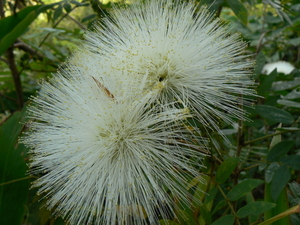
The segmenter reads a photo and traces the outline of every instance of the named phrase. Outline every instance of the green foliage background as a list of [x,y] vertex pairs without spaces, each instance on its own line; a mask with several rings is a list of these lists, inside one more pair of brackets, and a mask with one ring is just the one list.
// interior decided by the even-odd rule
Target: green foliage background
[[[261,74],[263,66],[268,62],[285,60],[300,68],[300,4],[298,0],[283,0],[279,1],[267,0],[202,0],[200,4],[208,4],[210,10],[215,11],[215,16],[220,18],[231,27],[231,32],[240,32],[245,41],[249,42],[248,52],[257,60],[253,74],[257,87],[257,93],[264,98],[257,98],[253,108],[244,108],[249,114],[249,121],[236,121],[238,127],[232,127],[221,123],[222,129],[231,143],[227,142],[217,134],[212,135],[210,157],[205,158],[206,169],[202,171],[206,184],[201,183],[199,177],[194,178],[187,187],[195,197],[191,200],[195,203],[193,208],[181,204],[177,217],[168,221],[160,221],[161,224],[221,225],[246,224],[274,225],[300,224],[300,135],[300,89],[300,71],[296,69],[286,76],[274,70],[269,76]],[[51,217],[52,212],[43,207],[46,200],[36,194],[37,189],[29,189],[30,183],[36,179],[28,173],[27,163],[29,159],[28,149],[18,142],[18,138],[26,128],[26,106],[31,95],[35,95],[39,87],[39,80],[48,79],[55,73],[59,65],[64,62],[81,41],[85,29],[92,29],[92,25],[97,19],[101,24],[101,19],[112,10],[112,3],[104,4],[98,0],[29,1],[22,0],[0,1],[0,158],[0,225],[61,225],[66,223],[60,218]],[[114,4],[130,4],[122,1]],[[199,200],[204,204],[199,204]]]

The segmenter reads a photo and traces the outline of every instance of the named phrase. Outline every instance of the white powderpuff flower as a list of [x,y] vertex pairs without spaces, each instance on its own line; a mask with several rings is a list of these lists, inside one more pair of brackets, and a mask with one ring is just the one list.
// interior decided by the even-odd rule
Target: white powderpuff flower
[[[234,123],[234,118],[245,119],[246,115],[239,105],[243,104],[247,106],[251,101],[244,95],[254,95],[254,90],[248,88],[254,83],[249,77],[250,70],[253,66],[253,62],[244,52],[246,45],[240,38],[238,34],[230,34],[226,26],[203,7],[199,9],[194,3],[180,3],[180,1],[164,0],[151,0],[144,3],[136,2],[126,8],[115,5],[110,18],[95,26],[96,31],[87,31],[85,43],[83,47],[87,53],[82,57],[81,50],[76,54],[79,59],[76,65],[89,73],[98,74],[103,82],[108,78],[120,81],[115,88],[120,90],[118,85],[124,82],[140,91],[140,86],[144,87],[144,92],[159,89],[157,100],[162,103],[177,101],[181,104],[185,104],[195,114],[195,118],[208,129],[220,131],[217,123],[222,120],[230,124]],[[86,62],[89,62],[89,68],[85,67]]]
[[123,98],[115,96],[106,86],[99,81],[100,78],[79,73],[70,61],[50,82],[44,82],[38,96],[32,99],[33,103],[29,108],[30,117],[33,121],[29,124],[32,130],[21,140],[31,148],[32,158],[30,165],[32,172],[43,175],[34,182],[33,187],[40,187],[39,193],[46,193],[47,207],[55,209],[55,214],[64,218],[71,224],[156,224],[159,219],[174,215],[175,198],[179,198],[184,202],[188,203],[189,194],[186,189],[188,180],[195,176],[200,176],[198,171],[203,154],[201,143],[196,144],[189,131],[178,129],[179,123],[191,116],[186,108],[178,109],[173,107],[154,104],[153,99],[154,94],[149,91],[147,95],[131,97],[125,93]]
[[268,75],[276,68],[278,73],[282,73],[286,75],[290,74],[295,68],[291,63],[284,61],[276,61],[278,62],[269,63],[265,64],[262,70],[262,73]]

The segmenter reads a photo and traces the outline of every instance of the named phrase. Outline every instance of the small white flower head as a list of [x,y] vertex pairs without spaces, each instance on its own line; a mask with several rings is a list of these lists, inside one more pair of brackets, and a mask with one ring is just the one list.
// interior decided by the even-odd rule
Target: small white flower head
[[78,61],[78,67],[83,67],[84,61],[89,62],[88,72],[99,74],[105,83],[106,76],[113,77],[118,81],[125,82],[140,91],[140,85],[146,91],[160,90],[157,96],[158,102],[165,103],[176,101],[191,109],[196,116],[195,117],[206,129],[219,131],[218,122],[222,120],[230,124],[234,123],[234,118],[244,120],[246,116],[239,104],[249,105],[251,101],[247,100],[247,95],[254,95],[254,91],[249,88],[253,83],[249,76],[253,63],[244,52],[246,45],[237,34],[230,34],[226,26],[203,7],[199,9],[194,2],[186,3],[180,3],[180,1],[164,0],[151,0],[143,4],[138,1],[126,8],[116,6],[112,12],[110,19],[104,20],[103,24],[97,24],[95,32],[87,32],[84,48],[90,53]]
[[195,176],[199,176],[198,170],[201,165],[202,149],[190,132],[183,129],[178,129],[180,122],[190,117],[189,110],[156,104],[153,98],[154,94],[150,92],[142,96],[134,96],[124,93],[124,97],[117,97],[104,84],[99,81],[100,78],[77,72],[70,61],[52,80],[43,84],[38,97],[32,99],[33,103],[29,108],[30,116],[33,120],[30,125],[31,131],[23,138],[23,142],[32,149],[32,161],[30,165],[32,172],[43,175],[35,181],[33,187],[40,187],[39,193],[45,193],[48,207],[55,209],[56,215],[61,216],[71,224],[125,224],[129,225],[150,223],[157,224],[159,219],[174,215],[174,201],[178,198],[187,203],[190,196],[186,188],[189,180]]
[[282,73],[286,75],[290,74],[295,68],[291,63],[283,61],[277,61],[279,62],[268,63],[265,65],[264,66],[262,70],[262,73],[268,75],[276,68],[278,73]]

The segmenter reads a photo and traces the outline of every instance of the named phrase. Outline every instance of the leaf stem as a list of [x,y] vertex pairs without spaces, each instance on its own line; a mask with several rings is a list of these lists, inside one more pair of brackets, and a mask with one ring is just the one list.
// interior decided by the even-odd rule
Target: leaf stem
[[28,179],[34,178],[34,176],[27,176],[29,177],[25,177],[13,180],[3,183],[0,184],[0,186],[1,186],[13,183]]
[[260,225],[267,225],[271,224],[276,221],[292,214],[296,213],[300,213],[300,204],[298,205],[297,205],[277,215],[259,224]]
[[261,164],[256,164],[242,169],[243,171],[251,169],[259,166]]
[[[244,141],[244,146],[254,143],[254,142],[262,140],[268,138],[278,135],[290,132],[293,132],[293,130],[284,130],[286,131],[282,131],[278,132],[268,135],[255,139],[245,142]],[[297,131],[299,130],[294,130]]]
[[237,216],[233,206],[230,201],[227,197],[225,193],[223,191],[219,184],[218,184],[215,182],[216,185],[224,198],[229,206],[232,212],[232,213],[236,219],[238,225],[240,225],[240,222],[238,216]]

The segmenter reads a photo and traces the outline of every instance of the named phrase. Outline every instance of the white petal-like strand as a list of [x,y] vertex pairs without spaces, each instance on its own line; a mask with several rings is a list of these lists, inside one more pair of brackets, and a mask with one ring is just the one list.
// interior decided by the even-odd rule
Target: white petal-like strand
[[184,102],[196,115],[196,119],[208,129],[219,131],[218,121],[222,120],[230,124],[234,122],[233,118],[242,119],[246,118],[245,114],[239,104],[250,105],[246,95],[254,95],[254,90],[247,88],[254,83],[249,77],[250,70],[253,66],[253,62],[244,52],[247,43],[242,42],[237,34],[229,34],[228,29],[217,19],[204,8],[198,9],[194,3],[179,3],[179,1],[163,0],[152,0],[142,4],[136,3],[126,9],[119,7],[115,7],[112,13],[111,19],[106,19],[103,23],[96,26],[96,32],[87,32],[85,47],[89,52],[85,60],[79,55],[78,66],[84,67],[85,61],[91,61],[96,58],[88,70],[99,75],[105,81],[107,76],[123,81],[139,90],[140,85],[144,87],[146,91],[157,89],[161,92],[157,97],[160,102],[165,103],[172,101]]
[[204,8],[198,8],[194,3],[181,3],[171,0],[146,0],[144,3],[135,2],[127,7],[114,6],[110,18],[95,26],[95,31],[87,31],[85,42],[51,80],[42,84],[38,97],[34,98],[30,107],[31,129],[22,141],[32,149],[31,172],[43,175],[33,184],[48,198],[47,203],[49,208],[54,208],[56,215],[62,216],[71,224],[157,224],[159,219],[173,217],[177,199],[187,204],[191,196],[187,190],[188,182],[195,176],[199,177],[199,169],[205,148],[198,130],[187,125],[189,120],[197,120],[206,128],[221,132],[216,121],[220,119],[232,124],[233,118],[245,119],[244,112],[240,109],[239,104],[250,104],[243,95],[254,95],[253,90],[249,89],[253,82],[248,77],[252,62],[243,53],[246,45],[235,35],[229,34],[226,27]]
[[189,110],[154,104],[153,99],[154,94],[150,92],[139,99],[135,98],[121,97],[117,98],[109,95],[105,89],[91,77],[79,74],[75,77],[67,71],[75,70],[71,67],[63,72],[58,74],[48,83],[44,83],[38,97],[33,98],[33,103],[29,110],[31,118],[35,120],[30,123],[31,131],[23,141],[32,148],[32,158],[31,167],[33,173],[45,173],[42,177],[35,181],[34,186],[40,187],[39,193],[45,192],[49,198],[47,203],[50,208],[55,208],[56,214],[65,218],[72,224],[145,224],[149,222],[155,225],[159,218],[165,218],[173,215],[174,201],[167,191],[171,192],[174,198],[179,198],[187,203],[189,195],[186,189],[188,180],[199,174],[195,168],[199,167],[203,155],[201,147],[190,136],[190,132],[183,129],[178,129],[178,123],[190,117]]

